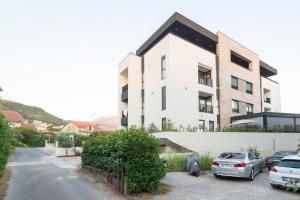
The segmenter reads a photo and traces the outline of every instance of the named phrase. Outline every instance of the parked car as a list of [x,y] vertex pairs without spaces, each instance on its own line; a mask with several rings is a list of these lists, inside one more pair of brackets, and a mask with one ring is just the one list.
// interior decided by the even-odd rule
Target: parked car
[[278,188],[286,185],[286,183],[293,181],[298,182],[297,186],[300,187],[300,154],[296,155],[290,155],[285,157],[279,162],[277,166],[273,166],[270,171],[269,178],[270,183],[273,188]]
[[290,155],[297,155],[297,152],[295,151],[279,151],[274,154],[274,155],[266,157],[265,159],[265,163],[266,167],[270,170],[272,167],[272,166],[276,165],[280,162],[283,157]]
[[263,171],[263,163],[262,159],[256,158],[254,154],[249,152],[226,152],[224,153],[223,153],[214,160],[212,164],[212,173],[213,173],[215,177],[224,176],[236,177],[247,178],[247,179],[252,181],[257,174]]

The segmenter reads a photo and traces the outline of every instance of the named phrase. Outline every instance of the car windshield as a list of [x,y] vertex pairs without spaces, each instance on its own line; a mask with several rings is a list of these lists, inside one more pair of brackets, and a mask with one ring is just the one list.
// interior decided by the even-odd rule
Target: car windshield
[[300,160],[290,160],[284,159],[286,160],[282,160],[278,165],[279,167],[283,167],[292,168],[300,169]]
[[217,158],[228,159],[245,159],[245,154],[243,153],[223,153]]
[[297,152],[289,151],[284,151],[282,152],[277,152],[273,155],[278,156],[285,156],[293,154],[297,154]]

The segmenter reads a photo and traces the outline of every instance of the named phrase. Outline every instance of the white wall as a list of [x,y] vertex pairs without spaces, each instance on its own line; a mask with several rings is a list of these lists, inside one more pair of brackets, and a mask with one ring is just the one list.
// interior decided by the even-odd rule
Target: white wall
[[[171,120],[177,127],[182,124],[185,128],[189,125],[199,127],[199,119],[204,119],[207,129],[208,127],[209,121],[214,121],[216,127],[217,115],[216,84],[216,57],[215,55],[172,34],[168,34],[144,55],[145,67],[145,73],[144,78],[145,82],[144,86],[145,92],[145,127],[149,127],[149,124],[154,123],[157,127],[161,129],[161,119],[164,117]],[[213,94],[214,114],[203,113],[199,112],[198,91],[203,91],[207,93]],[[198,83],[198,65],[199,63],[203,64],[211,68],[213,80],[213,88],[208,86],[202,85]],[[166,79],[161,80],[161,57],[165,55],[166,57],[166,67],[167,65]],[[161,88],[166,85],[166,110],[162,111],[161,108]]]
[[[142,106],[141,101],[141,86],[142,82],[141,77],[141,58],[132,53],[130,53],[120,62],[119,67],[119,89],[118,98],[119,105],[118,103],[119,123],[119,129],[122,128],[121,123],[122,110],[127,109],[128,111],[128,127],[132,126],[136,126],[141,127],[141,118],[142,114],[141,109]],[[121,101],[122,87],[126,85],[128,83],[128,103],[122,102]],[[124,70],[128,70],[125,77],[124,74]]]
[[[262,88],[261,93],[262,91],[262,98],[263,106],[262,111],[264,111],[264,107],[272,109],[269,111],[271,112],[281,112],[281,108],[280,85],[277,83],[271,80],[264,77],[261,77]],[[271,103],[265,103],[264,100],[264,88],[265,88],[271,91],[270,93],[271,95]]]
[[266,156],[280,150],[296,150],[299,143],[300,145],[300,133],[236,133],[214,132],[162,132],[158,133],[154,133],[155,138],[166,138],[176,143],[193,151],[200,153],[205,153],[209,152],[214,156],[216,156],[223,152],[230,151],[235,151],[246,150],[250,146],[257,146],[258,150],[265,156]]

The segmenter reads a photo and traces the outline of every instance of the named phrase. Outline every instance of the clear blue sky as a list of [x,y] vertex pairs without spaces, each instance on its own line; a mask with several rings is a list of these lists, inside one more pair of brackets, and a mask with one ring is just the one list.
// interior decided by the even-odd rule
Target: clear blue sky
[[220,31],[233,38],[259,54],[263,60],[278,69],[280,75],[273,78],[281,82],[282,106],[282,112],[300,112],[300,96],[298,88],[300,84],[300,1],[253,0],[249,1],[232,0],[220,1],[181,0],[121,1],[112,0],[108,1],[90,0],[79,1],[73,0],[25,0],[0,0],[0,85],[4,90],[2,98],[9,99],[31,105],[40,106],[49,112],[66,119],[88,120],[103,115],[117,115],[117,63],[130,51],[134,51],[170,16],[176,11],[214,32]]

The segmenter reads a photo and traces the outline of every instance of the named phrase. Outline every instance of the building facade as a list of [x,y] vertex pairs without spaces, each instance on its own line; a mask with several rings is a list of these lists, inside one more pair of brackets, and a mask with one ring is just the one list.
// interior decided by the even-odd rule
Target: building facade
[[176,12],[134,53],[129,53],[119,64],[119,103],[118,107],[119,113],[119,129],[133,126],[146,128],[154,125],[160,129],[165,129],[170,123],[178,129],[187,127],[199,130],[213,130],[217,127],[225,127],[230,125],[232,116],[269,111],[280,112],[280,99],[279,84],[267,78],[277,74],[277,70],[263,62],[259,60],[259,55],[220,32],[215,34]]

